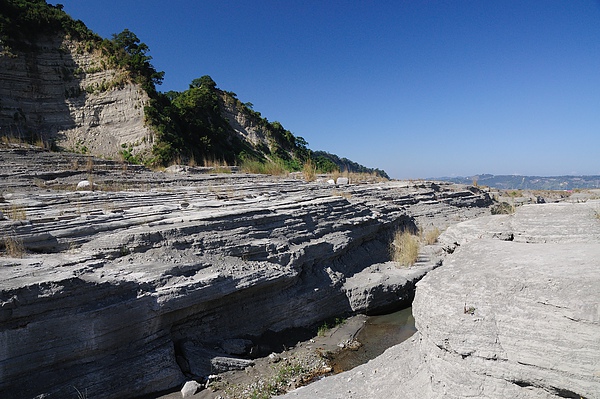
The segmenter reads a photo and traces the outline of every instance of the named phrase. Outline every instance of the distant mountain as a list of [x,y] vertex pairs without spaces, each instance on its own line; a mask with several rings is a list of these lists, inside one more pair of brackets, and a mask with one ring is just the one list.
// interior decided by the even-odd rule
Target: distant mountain
[[483,174],[466,177],[445,177],[433,179],[464,184],[472,184],[476,181],[478,185],[493,187],[499,189],[518,189],[541,190],[563,190],[600,188],[600,175],[590,176],[553,176],[549,177],[533,176],[509,175],[499,175]]

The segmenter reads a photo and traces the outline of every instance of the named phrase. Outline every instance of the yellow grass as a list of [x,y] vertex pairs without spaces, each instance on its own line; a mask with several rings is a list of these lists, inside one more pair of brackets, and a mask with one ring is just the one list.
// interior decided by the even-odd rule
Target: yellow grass
[[25,252],[25,249],[22,240],[16,237],[8,236],[3,237],[3,242],[6,252],[9,257],[16,258],[21,258]]
[[420,247],[418,238],[405,230],[398,230],[395,234],[390,249],[392,260],[399,263],[402,266],[411,266],[415,264],[418,258],[419,248]]
[[303,167],[303,174],[305,181],[309,182],[317,180],[316,179],[316,164],[315,166],[309,158],[304,164]]
[[439,229],[435,226],[433,229],[426,231],[423,235],[423,240],[426,245],[431,245],[436,243],[441,233]]

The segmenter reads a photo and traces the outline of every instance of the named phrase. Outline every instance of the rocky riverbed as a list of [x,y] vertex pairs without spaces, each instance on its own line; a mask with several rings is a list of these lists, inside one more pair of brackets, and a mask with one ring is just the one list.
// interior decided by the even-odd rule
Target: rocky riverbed
[[448,229],[440,238],[453,253],[444,260],[443,266],[427,274],[417,285],[413,311],[418,332],[410,340],[389,349],[381,356],[364,365],[291,392],[283,398],[467,398],[600,398],[600,200],[588,200],[584,202],[519,206],[513,215],[488,216],[460,223]]
[[0,263],[0,396],[24,398],[42,395],[46,398],[77,397],[79,391],[95,398],[139,397],[181,385],[185,380],[201,380],[213,373],[247,366],[253,351],[259,350],[260,338],[295,328],[315,328],[324,321],[366,312],[373,313],[411,303],[416,281],[439,264],[443,246],[424,247],[415,268],[401,269],[390,263],[389,246],[394,230],[444,228],[488,213],[492,202],[488,193],[475,187],[417,181],[403,182],[328,184],[327,178],[307,183],[300,176],[270,177],[232,173],[215,174],[203,168],[172,168],[160,172],[74,154],[44,152],[29,148],[12,148],[0,150],[1,234],[4,248]]

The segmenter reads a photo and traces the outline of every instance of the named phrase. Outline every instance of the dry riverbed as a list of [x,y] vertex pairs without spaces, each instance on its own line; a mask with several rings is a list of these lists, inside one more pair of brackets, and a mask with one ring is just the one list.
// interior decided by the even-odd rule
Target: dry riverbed
[[[409,338],[415,331],[411,308],[387,315],[368,317],[364,315],[357,315],[342,321],[338,320],[336,325],[327,328],[323,325],[317,334],[308,340],[299,342],[292,347],[287,348],[282,346],[283,351],[255,360],[255,365],[244,370],[220,374],[203,390],[197,393],[193,398],[210,399],[267,398],[284,393],[317,380],[326,376],[345,371],[378,355],[390,346]],[[181,398],[181,393],[176,391],[154,398],[161,399],[172,399]]]

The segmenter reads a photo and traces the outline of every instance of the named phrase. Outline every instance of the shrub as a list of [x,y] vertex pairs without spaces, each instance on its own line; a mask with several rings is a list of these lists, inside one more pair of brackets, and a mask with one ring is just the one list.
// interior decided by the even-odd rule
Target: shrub
[[316,179],[316,167],[310,159],[309,159],[304,163],[303,168],[303,174],[305,181],[309,182],[317,180]]
[[491,211],[492,215],[505,214],[512,214],[516,211],[514,205],[512,205],[506,202],[502,202],[497,205],[491,208]]
[[390,249],[392,260],[398,263],[402,266],[411,266],[415,264],[418,258],[419,250],[419,242],[417,237],[405,230],[398,230],[395,234]]
[[22,240],[17,237],[6,236],[3,238],[3,242],[7,255],[13,258],[21,258],[25,252],[25,249]]
[[426,231],[423,236],[423,241],[424,241],[426,245],[431,245],[436,243],[441,233],[440,230],[436,227],[435,227],[431,230]]

